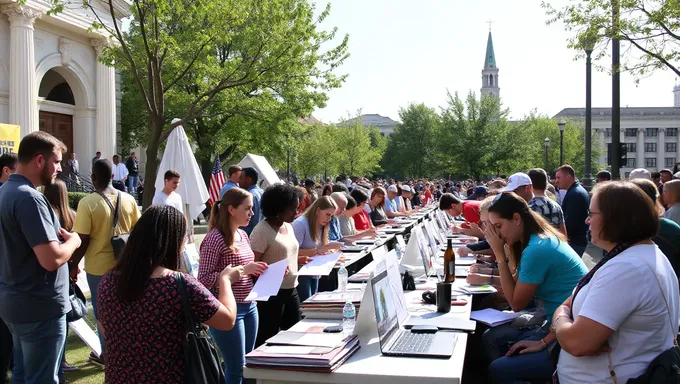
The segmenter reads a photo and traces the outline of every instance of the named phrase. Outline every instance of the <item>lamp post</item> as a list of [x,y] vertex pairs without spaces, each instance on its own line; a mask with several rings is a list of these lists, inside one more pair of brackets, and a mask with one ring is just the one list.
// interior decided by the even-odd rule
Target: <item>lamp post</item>
[[558,124],[560,132],[560,166],[565,164],[564,163],[563,144],[563,136],[566,123],[566,121],[562,119],[558,120]]
[[592,171],[591,167],[592,163],[592,101],[591,97],[592,83],[591,70],[592,68],[591,55],[594,49],[595,41],[593,34],[589,34],[583,39],[582,44],[583,48],[586,54],[586,75],[585,116],[585,162],[583,183],[586,189],[590,190],[592,183]]
[[550,142],[550,138],[548,137],[547,136],[544,140],[544,165],[548,174],[550,171],[548,161],[548,153]]

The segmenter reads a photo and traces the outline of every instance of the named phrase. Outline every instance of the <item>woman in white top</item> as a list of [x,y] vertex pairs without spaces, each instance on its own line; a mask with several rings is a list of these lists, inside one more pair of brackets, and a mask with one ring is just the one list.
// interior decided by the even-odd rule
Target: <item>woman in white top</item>
[[[678,280],[668,260],[651,239],[658,231],[659,219],[653,203],[640,188],[629,182],[609,182],[596,186],[590,205],[588,222],[592,233],[592,242],[608,253],[579,283],[573,294],[555,311],[552,323],[561,347],[557,371],[560,383],[623,383],[644,373],[651,361],[663,352],[672,347],[678,332],[678,321],[680,309]],[[617,377],[614,382],[610,371]]]

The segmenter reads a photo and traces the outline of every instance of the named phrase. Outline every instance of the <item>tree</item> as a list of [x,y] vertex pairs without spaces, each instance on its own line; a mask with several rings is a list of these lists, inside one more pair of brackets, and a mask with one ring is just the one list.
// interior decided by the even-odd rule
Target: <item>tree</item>
[[[135,90],[147,121],[146,128],[125,137],[133,137],[146,146],[147,162],[144,177],[155,181],[159,161],[157,152],[175,127],[183,123],[189,132],[194,130],[193,138],[207,159],[218,149],[225,158],[234,144],[223,132],[224,126],[235,129],[245,123],[245,117],[257,115],[263,103],[269,111],[275,110],[274,117],[260,122],[265,141],[269,131],[280,132],[278,123],[285,119],[281,114],[292,100],[298,99],[303,101],[289,111],[309,111],[325,102],[327,90],[339,86],[345,78],[334,73],[347,56],[347,36],[337,45],[324,52],[320,49],[333,40],[338,29],[324,31],[316,28],[329,14],[329,6],[315,21],[313,6],[302,0],[131,0],[132,19],[128,30],[123,32],[113,0],[84,1],[83,5],[95,18],[92,30],[110,37],[112,43],[104,52],[101,60],[122,70],[134,86],[127,86],[128,93]],[[154,182],[146,184],[149,191],[144,194],[144,207],[150,206],[154,192]],[[60,12],[67,0],[52,0],[53,12]],[[101,2],[114,21],[98,8]],[[181,119],[171,125],[170,120],[175,117]]]
[[485,96],[478,100],[473,92],[470,92],[464,102],[457,94],[453,95],[448,94],[448,106],[443,110],[442,119],[442,135],[439,141],[439,148],[443,164],[455,173],[467,176],[478,180],[487,175],[515,172],[519,169],[527,169],[530,163],[525,156],[529,147],[527,130],[523,125],[512,124],[507,121],[508,110],[502,108],[499,98]]
[[[548,1],[543,1],[542,5],[550,18],[547,23],[551,24],[561,20],[567,29],[575,34],[569,41],[568,46],[579,51],[579,56],[583,55],[584,46],[589,42],[594,43],[594,58],[598,59],[608,55],[608,46],[611,39],[618,38],[629,47],[622,47],[621,71],[629,71],[636,77],[636,81],[657,69],[670,69],[680,77],[680,20],[680,2],[675,0],[591,0],[574,2],[560,9],[556,9],[550,5]],[[616,5],[620,10],[617,24],[613,22],[612,12]]]
[[384,156],[381,163],[383,167],[390,175],[398,177],[432,177],[438,175],[442,170],[441,161],[437,147],[437,142],[441,135],[441,118],[434,109],[421,104],[415,104],[411,103],[405,108],[401,108],[399,112],[400,122],[397,126],[394,133],[391,137]]
[[[530,134],[528,139],[529,149],[525,156],[530,167],[538,167],[545,168],[547,172],[551,172],[559,166],[560,131],[557,121],[546,116],[532,113],[517,124]],[[563,143],[564,151],[564,162],[573,166],[578,177],[583,177],[585,164],[585,148],[583,144],[585,140],[585,130],[582,122],[566,120]],[[597,135],[592,134],[592,157],[591,168],[594,172],[600,167],[599,158],[601,152]],[[545,160],[545,138],[550,138],[547,166]]]
[[300,176],[306,179],[321,174],[332,174],[336,172],[337,168],[339,154],[338,141],[338,128],[331,126],[326,126],[319,124],[311,125],[300,142],[296,162],[296,170]]
[[[386,139],[381,136],[377,128],[373,127],[364,127],[358,113],[356,118],[348,120],[343,120],[336,129],[338,140],[338,157],[339,170],[344,173],[352,176],[361,175],[367,175],[380,170],[380,161],[384,153],[386,145]],[[328,146],[323,149],[327,150]]]

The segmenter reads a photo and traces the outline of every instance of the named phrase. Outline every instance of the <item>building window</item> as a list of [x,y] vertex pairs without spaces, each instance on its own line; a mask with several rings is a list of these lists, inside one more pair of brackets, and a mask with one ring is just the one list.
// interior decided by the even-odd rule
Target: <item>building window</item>
[[656,158],[645,158],[645,167],[656,167]]
[[606,128],[605,130],[604,128],[604,133],[605,137],[611,137],[611,130],[612,132],[611,128]]
[[626,162],[625,167],[631,168],[635,168],[636,166],[636,159],[634,158],[626,158]]
[[645,146],[644,150],[649,153],[650,152],[656,152],[657,150],[657,143],[645,143],[644,146]]
[[626,128],[624,132],[624,136],[627,137],[636,137],[637,135],[637,128]]
[[645,136],[648,137],[657,137],[658,135],[658,128],[646,128],[645,131]]
[[676,158],[674,157],[669,157],[665,158],[665,167],[668,168],[673,168],[676,163]]
[[666,131],[666,136],[673,137],[677,137],[678,133],[678,128],[667,128]]
[[677,151],[677,144],[675,143],[665,143],[665,151],[673,153]]
[[636,152],[636,143],[626,143],[627,153]]

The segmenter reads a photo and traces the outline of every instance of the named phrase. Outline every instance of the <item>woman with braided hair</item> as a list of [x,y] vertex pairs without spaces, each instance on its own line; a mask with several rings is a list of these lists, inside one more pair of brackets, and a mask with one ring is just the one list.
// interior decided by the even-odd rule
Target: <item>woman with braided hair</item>
[[100,326],[106,337],[106,346],[108,357],[105,372],[106,383],[185,383],[183,342],[187,327],[175,274],[181,273],[185,281],[185,292],[193,315],[196,320],[213,328],[226,331],[234,327],[237,309],[231,285],[241,280],[244,272],[243,266],[233,267],[229,265],[220,272],[217,282],[219,295],[215,296],[192,276],[184,271],[181,254],[186,230],[186,222],[183,214],[171,206],[152,206],[145,211],[132,231],[120,260],[111,272],[104,276],[100,284],[97,298],[100,305]]

